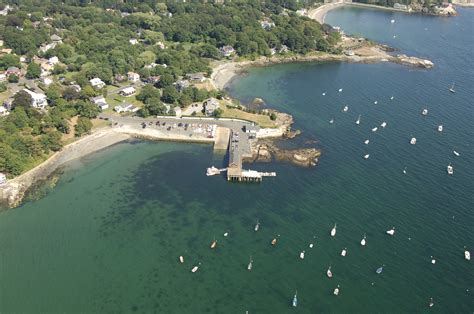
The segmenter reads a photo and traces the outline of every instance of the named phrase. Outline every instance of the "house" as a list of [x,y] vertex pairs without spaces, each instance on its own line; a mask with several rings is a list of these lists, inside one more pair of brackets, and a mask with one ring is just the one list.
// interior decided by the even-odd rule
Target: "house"
[[138,40],[134,38],[130,39],[129,38],[129,43],[133,45],[134,45],[138,44]]
[[152,84],[158,84],[156,83],[160,82],[161,76],[149,76],[147,80],[146,81],[147,83]]
[[55,34],[54,34],[50,36],[51,41],[54,43],[58,44],[62,43],[62,38],[59,36]]
[[4,173],[0,173],[0,185],[2,185],[6,183],[7,182],[7,178],[5,174]]
[[134,72],[128,72],[127,75],[128,81],[132,82],[133,83],[139,82],[140,78],[140,75]]
[[229,57],[235,54],[235,50],[232,46],[226,45],[228,46],[224,46],[219,49],[221,54],[225,57]]
[[213,115],[214,111],[220,107],[219,101],[215,98],[213,98],[211,97],[203,102],[203,107],[205,115],[209,116]]
[[198,82],[200,83],[205,81],[206,79],[205,74],[203,73],[191,73],[193,74],[188,74],[186,75],[189,80],[193,82]]
[[13,50],[9,48],[4,48],[0,50],[0,55],[9,54],[11,54]]
[[101,109],[104,110],[108,108],[109,108],[109,106],[107,102],[103,96],[98,96],[91,99],[91,101]]
[[125,76],[120,74],[116,74],[114,78],[115,81],[118,82],[122,82],[126,80],[128,78]]
[[161,49],[165,49],[166,47],[163,42],[160,41],[155,44]]
[[3,73],[0,73],[0,82],[3,82],[7,80],[7,75]]
[[15,67],[9,67],[8,69],[7,67],[6,73],[5,71],[7,77],[8,76],[13,75],[20,76],[21,74],[21,72],[19,68]]
[[260,21],[260,23],[261,27],[265,30],[268,30],[275,26],[275,23],[269,20],[262,20],[264,21]]
[[55,64],[59,63],[59,61],[58,57],[54,56],[48,59],[48,63],[51,65],[55,65]]
[[178,117],[178,118],[182,116],[182,109],[178,106],[174,107],[173,109],[175,113],[176,117]]
[[40,49],[39,47],[40,52],[44,53],[51,49],[53,49],[58,45],[56,44],[58,43],[54,42],[49,44],[44,44],[40,46]]
[[47,99],[46,95],[39,93],[34,92],[29,90],[30,89],[24,89],[24,91],[28,93],[31,97],[32,98],[31,102],[31,106],[38,109],[44,109],[47,105],[48,107]]
[[404,4],[396,3],[395,2],[393,6],[395,9],[402,10],[408,10],[408,6]]
[[79,93],[81,90],[81,89],[80,85],[76,84],[71,84],[70,87],[71,88],[75,90],[75,91]]
[[259,128],[259,127],[253,124],[251,125],[246,125],[243,127],[243,131],[247,134],[250,139],[252,139],[256,138]]
[[148,65],[143,66],[145,67],[143,68],[150,69],[154,68],[159,65],[155,63],[152,63]]
[[0,117],[2,117],[6,116],[10,114],[10,111],[6,108],[4,106],[0,106]]
[[125,104],[118,105],[114,107],[114,110],[119,113],[133,112],[131,113],[138,112],[139,108],[127,103],[123,103]]
[[279,51],[279,53],[286,53],[290,50],[289,49],[286,45],[282,45]]
[[119,94],[122,96],[128,97],[134,95],[136,93],[136,89],[135,88],[130,86],[130,87],[123,88],[123,89],[119,91]]
[[40,80],[44,85],[49,86],[53,81],[51,77],[42,77]]
[[174,83],[174,84],[178,90],[179,91],[181,92],[182,91],[190,86],[190,82],[187,80],[180,80]]
[[105,83],[99,78],[92,78],[94,79],[90,79],[90,83],[92,87],[98,89],[103,89],[101,88],[105,87]]
[[0,10],[0,15],[5,16],[9,13],[8,12],[12,10],[12,8],[8,5],[7,5],[3,8],[5,9]]

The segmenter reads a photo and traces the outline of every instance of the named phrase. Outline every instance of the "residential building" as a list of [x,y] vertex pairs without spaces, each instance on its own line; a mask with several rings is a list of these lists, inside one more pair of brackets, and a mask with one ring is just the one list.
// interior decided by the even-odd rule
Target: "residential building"
[[182,91],[186,88],[190,86],[190,82],[187,80],[180,80],[174,83],[174,84],[178,90],[179,91],[181,92]]
[[7,5],[1,10],[0,11],[0,15],[5,16],[9,13],[8,12],[12,10],[12,8],[8,5]]
[[133,38],[129,40],[129,43],[133,45],[134,45],[138,44],[138,40],[134,38]]
[[59,36],[55,34],[54,34],[50,36],[51,41],[58,44],[62,43],[62,38]]
[[7,178],[5,174],[4,173],[0,173],[0,185],[2,185],[6,183],[7,182]]
[[13,50],[9,48],[4,48],[0,50],[0,55],[9,54],[11,54]]
[[149,78],[148,76],[147,83],[153,84],[157,84],[160,81],[161,77],[162,76],[150,76]]
[[56,47],[57,43],[55,42],[48,44],[44,44],[40,46],[39,50],[43,53],[47,52],[48,50],[53,49]]
[[209,98],[203,102],[203,107],[205,115],[209,116],[213,115],[214,111],[220,107],[219,101],[215,98]]
[[53,81],[51,77],[42,77],[40,80],[44,85],[49,86]]
[[395,2],[393,6],[395,9],[404,10],[408,10],[408,6],[404,4],[396,3]]
[[207,79],[206,78],[204,73],[191,73],[193,74],[188,74],[186,75],[189,80],[193,82],[203,82]]
[[21,72],[19,68],[15,67],[9,67],[8,69],[7,67],[6,73],[5,71],[6,75],[6,76],[15,75],[20,76],[21,74]]
[[125,75],[117,74],[116,74],[114,78],[116,82],[122,82],[128,79],[127,78]]
[[133,83],[139,82],[140,78],[140,75],[138,73],[132,72],[128,72],[127,75],[128,81],[132,82]]
[[81,90],[81,89],[80,85],[76,84],[71,84],[70,87],[75,90],[75,91],[79,93]]
[[98,96],[91,99],[91,101],[101,109],[104,110],[108,108],[109,108],[109,106],[107,102],[103,96]]
[[58,57],[54,56],[48,59],[48,63],[51,65],[55,65],[55,64],[59,63],[59,61]]
[[178,106],[174,107],[173,109],[175,113],[176,117],[178,117],[178,118],[182,116],[182,109]]
[[289,49],[286,45],[282,45],[279,51],[279,53],[286,53],[290,50]]
[[275,26],[275,23],[269,20],[262,20],[264,21],[260,21],[260,24],[263,29],[268,30]]
[[225,57],[229,57],[235,54],[235,50],[232,46],[226,45],[228,46],[224,46],[219,49],[221,54]]
[[47,99],[46,95],[39,93],[34,92],[28,89],[24,89],[24,91],[28,93],[31,97],[32,98],[31,102],[31,106],[38,109],[44,109],[47,105],[48,107]]
[[4,44],[4,41],[2,40],[0,40],[0,46],[1,48]]
[[155,44],[161,49],[165,49],[166,47],[164,43],[160,41]]
[[118,105],[114,107],[114,110],[119,113],[124,113],[131,112],[133,113],[138,111],[139,109],[139,108],[127,103],[123,103],[125,104]]
[[248,134],[248,137],[252,139],[256,138],[259,128],[258,126],[254,125],[245,125],[243,128],[244,132]]
[[105,87],[105,83],[99,78],[94,78],[90,80],[90,83],[92,87],[98,89],[103,89],[101,88]]
[[0,106],[0,117],[2,117],[6,116],[10,114],[10,111],[6,108],[4,106]]
[[136,89],[135,88],[130,86],[130,87],[123,88],[123,89],[119,91],[119,94],[122,96],[128,97],[134,95],[136,93]]
[[3,82],[7,80],[7,75],[3,73],[0,73],[0,82]]

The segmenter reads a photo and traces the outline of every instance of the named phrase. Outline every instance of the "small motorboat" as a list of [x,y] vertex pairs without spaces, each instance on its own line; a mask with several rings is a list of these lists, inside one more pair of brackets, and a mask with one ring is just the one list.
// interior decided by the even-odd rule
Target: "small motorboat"
[[217,240],[215,240],[211,243],[210,248],[213,249],[215,248],[217,244]]
[[184,257],[183,256],[179,256],[179,259],[180,263],[184,263]]
[[439,125],[437,129],[439,131],[437,132],[442,132],[443,130],[443,125]]
[[333,276],[332,272],[331,271],[331,267],[330,265],[327,271],[327,276],[328,278],[332,278]]
[[275,238],[271,241],[271,245],[274,246],[276,245],[277,241],[277,239]]
[[199,267],[198,266],[194,266],[191,270],[192,273],[194,273],[198,271]]
[[416,139],[415,137],[412,137],[410,141],[411,146],[412,145],[415,145],[417,140]]
[[455,93],[455,88],[454,90],[455,85],[454,81],[450,89],[448,90],[452,93]]
[[376,132],[378,129],[379,128],[375,127],[372,129],[372,132]]
[[257,222],[254,228],[254,229],[256,233],[259,229],[260,223],[257,219]]
[[393,24],[394,22],[395,24],[395,20],[393,18],[390,22]]
[[465,249],[464,256],[466,260],[470,261],[471,258],[470,253],[467,249],[466,251]]
[[338,91],[338,92],[342,92],[343,90],[341,87]]
[[341,256],[345,257],[347,253],[347,249],[345,247],[341,252]]
[[334,237],[336,234],[336,224],[335,224],[330,233],[331,237]]
[[309,248],[311,248],[312,249],[314,245],[315,244],[311,243],[309,244]]
[[370,156],[370,154],[366,154],[365,156],[364,154],[364,159],[368,159]]
[[299,256],[301,258],[299,259],[304,259],[305,255],[305,251],[302,251]]
[[334,119],[332,119],[328,122],[331,124],[333,124],[334,123]]
[[460,156],[460,153],[455,150],[453,150],[453,154],[458,157]]
[[427,109],[423,109],[422,111],[422,115],[426,116],[427,114],[428,116],[428,110]]
[[375,106],[377,103],[378,105],[378,101],[374,101]]
[[326,92],[324,92],[323,91],[322,96],[325,96],[326,94]]
[[390,100],[393,100],[394,98],[394,96],[392,96],[391,95]]
[[343,112],[347,112],[348,110],[348,106],[346,106],[343,108]]
[[247,268],[250,272],[252,270],[253,262],[252,257],[250,257],[249,263]]
[[447,173],[450,175],[452,175],[454,171],[453,172],[453,168],[450,163],[447,167]]
[[433,298],[430,298],[429,306],[430,308],[434,306],[434,303]]
[[382,273],[383,269],[383,266],[385,265],[382,266],[378,268],[377,267],[376,273],[378,274]]
[[364,144],[367,144],[365,145],[369,144],[370,141],[368,139],[364,141]]
[[297,307],[297,292],[296,290],[294,297],[292,301],[292,305],[293,307]]
[[388,235],[393,236],[395,233],[395,227],[392,227],[392,229],[386,231],[386,232]]
[[360,243],[362,245],[360,246],[365,246],[366,244],[366,236],[364,233],[364,236]]
[[404,175],[405,174],[407,173],[406,168],[406,166],[403,171]]
[[432,256],[430,256],[431,260],[431,262],[433,265],[436,264],[436,259]]
[[227,237],[229,233],[227,231],[225,234],[224,232],[224,237]]
[[385,121],[383,122],[382,122],[380,126],[383,128],[385,128],[387,124]]
[[339,294],[339,285],[334,289],[333,294],[336,296]]
[[360,121],[361,115],[359,115],[358,118],[355,123],[358,125],[360,124]]

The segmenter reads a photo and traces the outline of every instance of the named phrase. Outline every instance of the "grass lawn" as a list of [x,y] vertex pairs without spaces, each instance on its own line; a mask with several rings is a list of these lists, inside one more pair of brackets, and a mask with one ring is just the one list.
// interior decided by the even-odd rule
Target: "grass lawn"
[[269,116],[265,115],[256,114],[245,112],[241,110],[233,108],[227,108],[226,106],[222,106],[223,112],[222,117],[231,118],[235,118],[247,120],[252,121],[258,124],[260,127],[265,128],[273,128],[277,127],[277,126],[274,121],[271,120]]

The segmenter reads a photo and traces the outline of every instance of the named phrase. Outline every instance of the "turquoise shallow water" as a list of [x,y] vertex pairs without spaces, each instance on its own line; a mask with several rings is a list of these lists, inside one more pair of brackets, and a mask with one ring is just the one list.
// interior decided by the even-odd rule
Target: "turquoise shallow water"
[[[422,312],[427,311],[430,296],[435,300],[434,312],[470,313],[474,310],[472,262],[463,260],[464,245],[474,252],[473,211],[473,116],[472,97],[474,82],[472,61],[474,11],[462,10],[459,17],[446,19],[363,10],[344,9],[331,12],[327,19],[331,23],[400,48],[403,52],[427,57],[437,65],[431,70],[420,70],[392,64],[292,64],[253,69],[229,88],[230,93],[244,102],[260,96],[272,107],[292,113],[302,134],[295,144],[317,141],[324,154],[317,168],[306,169],[284,164],[256,164],[250,168],[278,171],[278,178],[268,178],[261,184],[229,184],[222,178],[204,176],[206,166],[224,164],[224,156],[213,155],[211,145],[137,142],[124,143],[75,162],[68,166],[57,185],[43,198],[0,213],[0,312],[114,312],[205,313],[273,313]],[[291,309],[291,299],[298,288],[298,309]],[[446,165],[451,162],[456,170],[453,176],[446,175]],[[387,121],[387,128],[374,133],[370,129]],[[210,251],[209,245],[215,236],[218,241],[218,250]],[[330,238],[329,232],[335,222],[338,226],[336,238]],[[396,227],[396,235],[390,238],[384,232],[392,226]],[[456,81],[457,94],[447,92],[452,81]],[[278,234],[280,239],[275,249],[268,243]],[[254,261],[252,273],[246,269],[250,255]],[[367,233],[367,246],[361,249],[359,241]],[[325,273],[330,264],[335,277],[328,279]],[[417,146],[407,144],[411,136],[417,136]],[[341,291],[337,298],[331,294],[338,283]],[[200,262],[200,270],[192,275],[190,268]],[[257,234],[253,228],[257,218],[262,224]],[[446,129],[441,135],[435,129],[440,122]],[[383,264],[385,272],[376,276],[375,269]],[[427,118],[420,115],[422,107],[430,109]],[[185,265],[178,264],[178,255],[185,255]],[[302,249],[307,252],[304,261],[297,258]],[[349,251],[346,257],[339,256],[344,247]],[[362,117],[359,127],[354,122],[360,113]],[[452,154],[453,148],[462,153],[459,158]],[[430,255],[437,259],[435,266],[430,263]],[[346,104],[350,108],[346,114],[341,111]],[[394,39],[391,28],[395,28],[398,37]],[[370,152],[368,161],[361,157]]]

